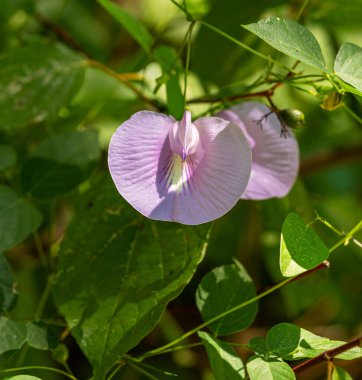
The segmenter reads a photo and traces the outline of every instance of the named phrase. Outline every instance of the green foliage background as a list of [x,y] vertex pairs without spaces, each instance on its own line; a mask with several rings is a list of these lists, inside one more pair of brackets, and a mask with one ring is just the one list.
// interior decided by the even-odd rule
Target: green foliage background
[[[259,38],[247,30],[256,30],[257,26],[241,28],[268,16],[298,20],[314,34],[322,48],[328,74],[338,73],[342,90],[341,103],[332,104],[336,92],[328,78],[288,81],[282,68],[271,64],[200,23],[196,23],[192,36],[186,101],[198,98],[218,98],[220,102],[190,103],[194,117],[231,106],[230,97],[250,93],[258,79],[262,82],[257,91],[268,89],[277,79],[284,83],[273,93],[273,101],[279,109],[296,108],[304,112],[307,124],[296,132],[301,151],[301,167],[299,179],[287,197],[258,202],[241,200],[234,209],[212,224],[195,228],[145,220],[118,195],[109,180],[107,165],[107,149],[110,137],[118,126],[138,110],[149,109],[179,115],[184,106],[182,97],[186,51],[182,49],[189,24],[183,12],[169,0],[118,1],[50,0],[1,0],[0,15],[0,309],[0,368],[7,369],[23,366],[45,366],[71,370],[78,379],[91,378],[93,364],[97,380],[128,350],[137,355],[168,342],[201,323],[206,309],[198,313],[195,301],[196,288],[205,274],[217,266],[231,264],[235,258],[245,267],[258,292],[282,280],[279,265],[279,245],[283,222],[288,213],[295,212],[307,223],[319,215],[341,231],[348,231],[362,219],[362,148],[361,63],[345,69],[343,57],[352,53],[361,57],[351,44],[362,46],[362,0],[289,0],[186,0],[187,10],[196,18],[223,31],[249,47],[287,67],[292,67],[296,58],[302,61],[295,69],[303,75],[321,75],[322,62],[309,66],[300,55],[284,55],[267,44],[270,35],[257,28]],[[347,340],[362,333],[362,249],[351,242],[329,256],[330,268],[293,283],[259,301],[257,317],[238,330],[248,329],[231,337],[234,342],[246,343],[253,337],[266,335],[267,330],[278,323],[289,322],[334,340]],[[165,371],[178,373],[180,379],[213,379],[206,354],[200,347],[151,358],[148,363]],[[340,238],[324,225],[316,222],[313,226],[328,248]],[[117,372],[115,379],[135,380],[148,378],[130,365]],[[361,359],[341,363],[354,379],[362,378]],[[325,369],[322,365],[301,376],[301,379],[325,379]],[[63,375],[39,370],[28,373],[44,379],[60,379]],[[201,333],[209,355],[215,355],[214,337]],[[168,374],[155,372],[156,378],[169,378]],[[241,355],[244,360],[252,352],[242,349]],[[319,259],[325,259],[323,248],[318,248]],[[298,44],[297,37],[291,34],[291,45]],[[360,242],[362,235],[360,230],[354,237]],[[253,289],[247,289],[247,296],[252,297]]]

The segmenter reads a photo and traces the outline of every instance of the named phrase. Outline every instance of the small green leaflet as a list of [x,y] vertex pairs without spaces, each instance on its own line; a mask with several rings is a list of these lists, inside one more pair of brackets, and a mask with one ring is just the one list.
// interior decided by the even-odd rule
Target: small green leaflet
[[287,55],[321,70],[327,71],[324,59],[319,43],[311,32],[305,27],[292,20],[275,17],[271,17],[269,18],[260,20],[259,22],[245,25],[242,25],[244,28],[255,34],[276,49]]
[[200,331],[198,334],[206,349],[215,380],[245,380],[245,370],[243,362],[229,343],[218,340],[206,332]]
[[346,82],[354,86],[361,94],[362,90],[362,48],[352,43],[344,43],[338,52],[334,65],[334,69],[337,75]]
[[315,231],[305,224],[302,218],[298,215],[294,213],[289,213],[283,223],[280,247],[280,268],[284,277],[291,277],[297,275],[313,268],[321,263],[328,258],[329,252],[327,248],[315,232]]
[[[196,296],[196,304],[201,313],[203,320],[206,322],[231,309],[255,297],[256,293],[253,282],[243,266],[236,261],[234,264],[221,266],[214,269],[203,278],[197,289]],[[226,335],[241,331],[249,327],[254,320],[257,310],[257,302],[252,303],[208,325],[209,328],[218,335]]]
[[163,74],[159,79],[162,83],[166,83],[166,88],[168,108],[169,114],[175,117],[176,120],[181,120],[184,109],[184,100],[179,81],[179,74],[181,70],[181,66],[176,52],[172,49],[166,46],[160,46],[155,50],[153,54],[155,58],[162,68]]

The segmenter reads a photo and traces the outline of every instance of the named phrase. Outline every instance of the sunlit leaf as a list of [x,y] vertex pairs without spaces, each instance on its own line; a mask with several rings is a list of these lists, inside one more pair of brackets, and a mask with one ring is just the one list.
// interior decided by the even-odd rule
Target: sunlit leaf
[[0,251],[4,251],[13,247],[22,241],[38,228],[41,224],[42,218],[41,214],[29,203],[22,198],[19,197],[13,190],[6,186],[0,185]]
[[13,376],[5,378],[4,380],[42,380],[41,378],[29,375],[15,375],[17,376]]
[[287,277],[294,276],[313,268],[321,263],[328,258],[329,252],[327,248],[315,232],[308,226],[304,222],[296,213],[290,213],[283,222],[280,249],[280,268],[283,276]]
[[84,196],[83,201],[68,230],[60,249],[58,272],[54,291],[55,301],[67,321],[73,335],[91,363],[98,378],[102,377],[116,360],[137,344],[157,323],[167,303],[179,293],[190,279],[205,250],[209,227],[205,225],[197,227],[188,227],[173,223],[154,222],[144,218],[128,205],[116,191],[113,184],[108,179]]
[[325,63],[321,49],[318,42],[312,33],[304,26],[292,20],[275,17],[272,17],[260,20],[259,22],[246,25],[241,25],[246,29],[255,34],[277,50],[302,62],[322,70],[326,71]]
[[240,357],[236,353],[232,346],[226,342],[220,341],[213,337],[209,334],[205,332],[200,331],[198,334],[202,341],[206,349],[209,359],[213,374],[216,380],[241,380],[245,379],[245,370],[244,365]]
[[[214,269],[205,276],[198,287],[196,294],[196,302],[204,321],[207,321],[255,297],[256,293],[254,285],[252,280],[244,268],[239,262],[234,264],[221,266]],[[257,303],[254,302],[208,325],[217,335],[226,335],[243,330],[250,326],[254,319],[257,311]]]
[[[269,330],[266,339],[269,354],[279,356],[286,360],[297,360],[305,358],[312,358],[326,351],[343,345],[346,342],[340,341],[336,341],[326,338],[318,336],[308,331],[290,323],[282,323],[275,326]],[[359,347],[354,347],[338,355],[337,358],[347,360],[352,360],[362,356],[362,349]]]
[[362,91],[362,68],[361,64],[362,60],[362,48],[352,43],[344,43],[338,52],[334,65],[334,69],[337,75],[341,78],[346,82],[352,85],[360,92]]
[[121,6],[115,4],[108,0],[98,0],[99,4],[117,20],[131,35],[141,46],[147,53],[150,53],[153,42],[153,38],[148,31],[142,22],[141,22],[135,18],[130,14],[124,10]]
[[14,277],[10,266],[4,254],[0,252],[0,312],[8,311],[12,309],[15,305],[17,298],[17,292],[15,288]]
[[252,356],[247,363],[247,371],[251,380],[293,380],[296,378],[294,373],[290,366],[286,363],[280,360],[275,359],[271,358],[267,359],[260,357],[256,356]]
[[100,155],[97,133],[91,130],[77,131],[55,134],[42,142],[33,153],[32,157],[25,162],[22,172],[22,181],[24,190],[39,198],[50,198],[68,192],[73,189],[88,177]]
[[83,69],[80,64],[84,58],[60,44],[48,44],[37,42],[25,47],[19,47],[8,52],[0,58],[0,129],[9,129],[38,123],[55,118],[60,108],[69,104],[72,97],[80,87],[83,77]]

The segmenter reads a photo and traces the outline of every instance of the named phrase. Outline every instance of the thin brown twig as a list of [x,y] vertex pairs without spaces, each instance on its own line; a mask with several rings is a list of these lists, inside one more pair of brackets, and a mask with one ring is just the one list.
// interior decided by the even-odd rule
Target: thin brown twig
[[298,365],[292,368],[295,373],[300,373],[305,371],[312,367],[325,361],[331,361],[335,357],[340,354],[352,348],[360,345],[362,341],[362,335],[340,346],[333,349],[328,350],[313,358],[309,359]]
[[[267,97],[265,98],[269,99],[273,96],[276,89],[283,85],[286,81],[279,81],[269,88],[269,89],[261,91],[249,93],[234,95],[227,97],[222,97],[224,98],[210,96],[206,97],[201,97],[192,99],[187,103],[211,103],[229,101],[233,101],[241,99]],[[285,77],[285,79],[289,79],[295,76],[297,74],[293,70],[296,68],[300,61],[296,61],[292,67],[292,68]]]

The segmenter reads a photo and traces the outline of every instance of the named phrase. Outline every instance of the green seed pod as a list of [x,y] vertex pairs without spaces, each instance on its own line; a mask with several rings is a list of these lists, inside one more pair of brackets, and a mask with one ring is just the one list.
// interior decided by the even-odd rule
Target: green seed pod
[[303,112],[297,109],[288,108],[280,111],[279,115],[287,126],[293,129],[298,129],[303,126],[305,122],[305,118]]
[[338,108],[342,105],[342,94],[341,94],[337,92],[332,92],[325,96],[323,102],[324,103],[320,106],[324,109],[330,111],[332,111]]

